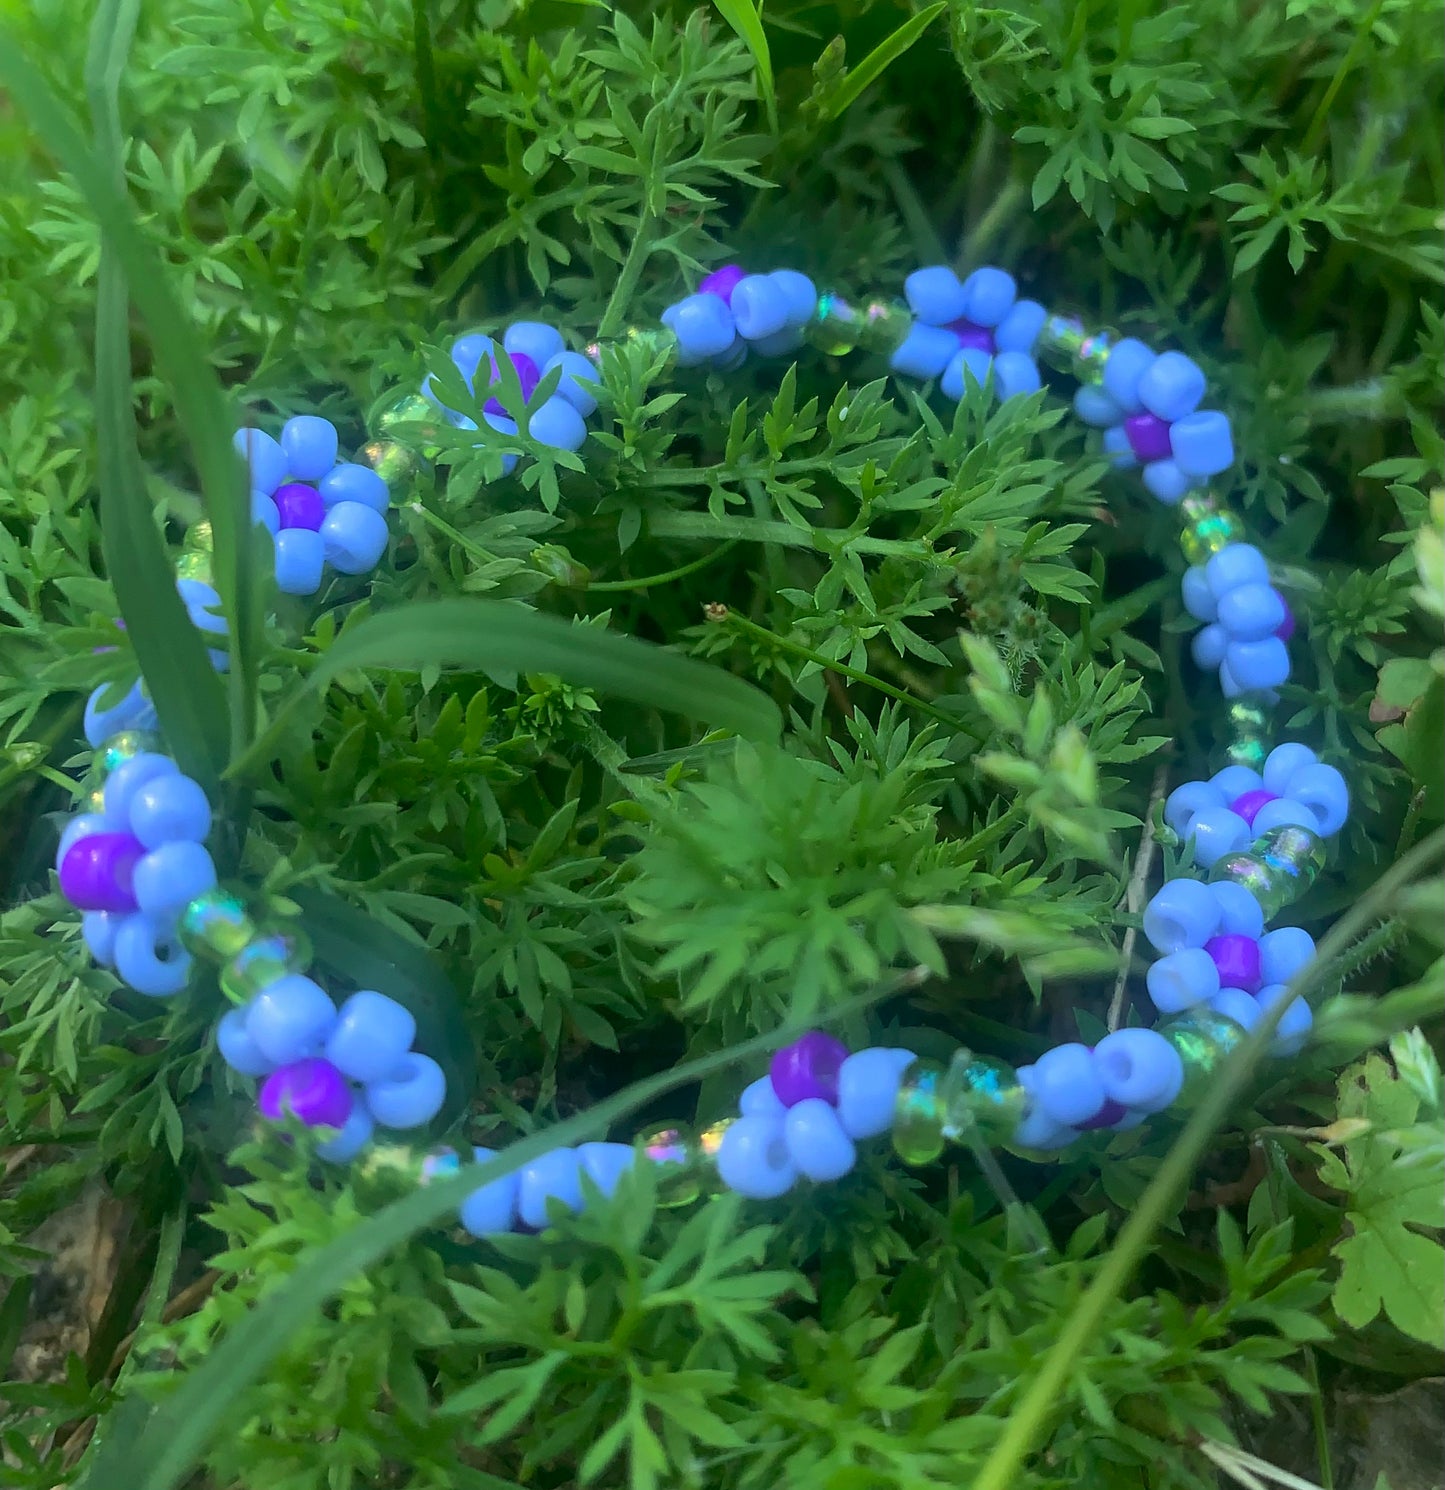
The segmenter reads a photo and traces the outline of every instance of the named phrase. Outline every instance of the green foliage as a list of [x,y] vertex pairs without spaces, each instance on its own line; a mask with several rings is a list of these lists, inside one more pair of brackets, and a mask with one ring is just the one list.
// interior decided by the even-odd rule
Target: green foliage
[[[1216,1485],[1217,1448],[1265,1432],[1277,1396],[1308,1393],[1318,1415],[1356,1378],[1439,1374],[1441,897],[1416,840],[1442,817],[1441,260],[1439,8],[1417,0],[1137,8],[1103,0],[617,8],[549,0],[202,0],[145,8],[123,70],[126,5],[105,7],[90,55],[70,3],[4,12],[12,99],[0,122],[0,1138],[1,1480],[44,1490],[91,1472],[224,1490],[676,1486],[701,1490]],[[537,313],[581,342],[646,324],[710,267],[795,264],[847,293],[892,290],[919,261],[1009,264],[1028,294],[1198,357],[1237,430],[1235,503],[1268,548],[1302,626],[1279,720],[1349,774],[1357,814],[1297,920],[1314,931],[1365,905],[1316,988],[1318,1048],[1253,1076],[1215,1133],[1168,1118],[1035,1165],[1003,1155],[999,1197],[968,1159],[907,1173],[869,1149],[845,1183],[760,1209],[722,1198],[673,1212],[643,1177],[546,1236],[466,1245],[409,1169],[321,1174],[303,1143],[258,1140],[209,1035],[223,1001],[212,981],[167,1005],[136,998],[87,961],[49,873],[57,820],[78,798],[78,716],[92,687],[161,669],[168,727],[222,775],[225,870],[308,922],[331,983],[396,989],[475,1093],[444,1136],[498,1148],[610,1103],[608,1119],[715,1121],[762,1067],[761,1045],[726,1072],[729,1046],[827,1014],[855,1041],[898,1041],[944,1059],[960,1040],[1021,1065],[1058,1037],[1099,1035],[1137,907],[1129,892],[1159,767],[1173,783],[1215,767],[1222,710],[1187,657],[1174,518],[1142,500],[1050,393],[998,407],[982,387],[948,410],[864,354],[673,374],[645,336],[609,350],[596,431],[578,458],[538,447],[509,380],[519,436],[454,434],[397,497],[390,559],[371,581],[332,580],[314,607],[262,594],[227,485],[229,420],[325,412],[354,449],[370,416],[429,368],[468,407],[442,348],[455,333]],[[92,1344],[30,1380],[18,1365],[47,1301],[33,1232],[99,1179],[130,1223]],[[221,706],[174,637],[156,562],[198,521],[216,521],[235,661]],[[712,1058],[684,1087],[623,1095],[688,1052]],[[1404,859],[1379,927],[1368,887]]]

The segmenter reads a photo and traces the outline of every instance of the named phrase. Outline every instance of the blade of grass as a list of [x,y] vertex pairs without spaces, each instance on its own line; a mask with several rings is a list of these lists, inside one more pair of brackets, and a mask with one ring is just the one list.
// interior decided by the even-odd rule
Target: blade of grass
[[769,43],[762,22],[761,1],[755,6],[751,0],[714,0],[716,8],[748,48],[754,59],[758,92],[764,106],[770,132],[776,136],[778,129],[775,88]]
[[822,118],[833,119],[840,117],[885,70],[915,44],[934,19],[947,9],[947,0],[938,0],[933,4],[914,14],[874,48],[857,67],[849,70],[821,106]]
[[448,665],[487,671],[555,674],[574,684],[692,718],[748,737],[776,739],[782,729],[778,707],[761,690],[715,667],[688,659],[643,641],[575,623],[509,602],[460,599],[410,604],[406,609],[371,616],[345,633],[320,660],[305,684],[284,703],[247,756],[230,767],[234,776],[265,760],[308,700],[313,700],[340,672],[381,666],[415,671],[429,665]]
[[[1007,1490],[1016,1483],[1025,1457],[1043,1437],[1049,1422],[1070,1399],[1069,1382],[1073,1365],[1086,1346],[1102,1337],[1105,1315],[1144,1256],[1153,1233],[1168,1214],[1215,1131],[1264,1054],[1278,1022],[1291,1001],[1282,999],[1225,1061],[1124,1225],[1097,1275],[1064,1323],[1061,1333],[1012,1412],[1001,1436],[973,1482],[970,1490]],[[1297,995],[1322,982],[1330,963],[1375,919],[1389,912],[1397,896],[1419,872],[1434,864],[1445,847],[1445,829],[1440,829],[1398,861],[1334,927],[1321,943],[1316,958],[1291,985]]]
[[[140,232],[128,196],[115,180],[112,163],[103,160],[87,144],[9,24],[0,19],[0,84],[84,195],[127,282],[131,298],[147,327],[158,370],[164,376],[193,453],[212,536],[215,583],[230,630],[230,756],[242,754],[254,728],[263,603],[249,539],[250,522],[247,492],[241,467],[231,448],[232,425],[220,385],[196,333],[181,310],[165,265]],[[121,15],[118,7],[104,10],[104,26],[91,50],[92,80],[102,87],[106,74],[119,68]]]
[[[801,1024],[789,1026],[636,1083],[571,1119],[514,1143],[483,1165],[465,1166],[460,1174],[437,1180],[366,1218],[346,1235],[312,1253],[289,1278],[243,1319],[153,1414],[141,1432],[100,1448],[80,1483],[83,1490],[174,1490],[191,1472],[242,1391],[262,1373],[302,1322],[313,1316],[348,1279],[420,1230],[451,1214],[474,1188],[504,1177],[557,1146],[572,1146],[605,1132],[613,1123],[680,1086],[692,1084],[749,1056],[773,1049],[803,1032]],[[925,975],[915,968],[833,1009],[827,1018],[841,1021],[920,982]]]

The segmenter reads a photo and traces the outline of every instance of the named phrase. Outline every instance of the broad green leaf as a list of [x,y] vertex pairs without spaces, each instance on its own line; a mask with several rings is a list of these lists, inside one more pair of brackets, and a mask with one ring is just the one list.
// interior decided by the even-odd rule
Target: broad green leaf
[[756,71],[758,93],[763,102],[770,129],[776,134],[778,127],[774,81],[769,44],[762,22],[762,0],[755,7],[751,0],[714,0],[717,9],[748,48],[753,57]]
[[[1445,1248],[1431,1238],[1396,1225],[1382,1224],[1370,1216],[1351,1213],[1347,1218],[1355,1233],[1333,1250],[1342,1267],[1332,1298],[1339,1318],[1354,1329],[1364,1328],[1382,1311],[1401,1332],[1432,1346],[1445,1349]],[[1432,1176],[1431,1183],[1438,1185],[1438,1176]]]
[[933,4],[914,14],[873,49],[856,68],[851,68],[823,102],[821,111],[824,118],[835,119],[842,115],[868,87],[876,81],[889,66],[911,48],[935,18],[947,9],[946,0],[937,0]]

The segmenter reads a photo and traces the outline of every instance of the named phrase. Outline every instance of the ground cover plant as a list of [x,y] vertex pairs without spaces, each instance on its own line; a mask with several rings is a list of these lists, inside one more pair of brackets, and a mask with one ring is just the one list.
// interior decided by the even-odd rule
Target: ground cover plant
[[[0,1005],[0,1483],[15,1487],[498,1490],[508,1487],[1254,1486],[1434,1485],[1427,1452],[1381,1457],[1363,1426],[1442,1371],[1441,828],[1445,721],[1440,8],[1414,0],[833,4],[603,5],[541,0],[184,0],[164,5],[36,3],[0,15]],[[219,511],[231,422],[323,412],[350,440],[459,333],[537,310],[581,340],[644,324],[712,266],[793,264],[846,291],[896,284],[918,263],[1007,264],[1029,293],[1197,357],[1236,423],[1235,501],[1278,565],[1307,639],[1279,714],[1349,776],[1358,811],[1296,919],[1329,941],[1309,987],[1318,1038],[1289,1063],[1234,1060],[1197,1110],[1037,1161],[960,1151],[916,1171],[876,1156],[827,1193],[669,1209],[648,1176],[545,1236],[472,1244],[444,1224],[456,1187],[417,1188],[406,1157],[341,1174],[253,1122],[214,1051],[215,984],[157,1006],[88,963],[51,870],[58,818],[78,797],[79,715],[91,688],[134,669],[156,593],[145,567],[209,515],[234,574],[236,659],[223,691],[161,652],[145,660],[225,804],[230,872],[307,915],[322,957],[356,978],[402,968],[476,1087],[445,1140],[527,1147],[715,1115],[785,1031],[818,1021],[932,1054],[961,1041],[1020,1064],[1054,1038],[1097,1037],[1141,991],[1134,939],[1144,892],[1179,848],[1160,821],[1161,789],[1215,765],[1221,703],[1188,658],[1175,524],[1116,475],[1056,398],[929,400],[864,356],[671,375],[645,336],[607,360],[601,429],[578,459],[544,452],[512,476],[461,440],[398,495],[390,557],[370,583],[337,583],[310,604],[278,597]],[[77,1214],[103,1243],[69,1296],[48,1253]],[[563,664],[527,648],[535,615],[576,621]],[[602,673],[612,635],[667,649]],[[703,688],[661,660],[686,654],[716,670]]]

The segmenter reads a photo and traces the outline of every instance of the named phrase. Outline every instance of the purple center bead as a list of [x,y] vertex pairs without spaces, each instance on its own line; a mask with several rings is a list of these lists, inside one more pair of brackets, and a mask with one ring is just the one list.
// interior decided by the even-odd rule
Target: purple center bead
[[996,355],[996,347],[992,330],[978,326],[964,319],[960,319],[948,324],[947,329],[954,333],[962,349],[979,350],[990,356]]
[[312,1057],[278,1068],[264,1080],[258,1098],[258,1107],[263,1117],[274,1122],[281,1121],[288,1113],[309,1127],[343,1128],[351,1113],[355,1099],[346,1079],[338,1068],[324,1058]]
[[135,865],[147,851],[140,841],[128,833],[100,833],[81,838],[69,848],[60,866],[59,875],[61,891],[69,902],[81,911],[129,912],[138,909],[131,882]]
[[1132,449],[1141,462],[1146,463],[1173,458],[1169,424],[1152,413],[1142,412],[1128,417],[1124,422],[1125,433]]
[[1261,788],[1241,794],[1230,803],[1230,810],[1242,818],[1248,825],[1253,826],[1254,819],[1263,806],[1267,803],[1278,799],[1277,794]]
[[279,510],[281,527],[287,529],[299,528],[319,531],[325,516],[324,500],[316,488],[299,482],[290,482],[282,485],[276,492],[274,499]]
[[812,1030],[792,1044],[775,1052],[771,1060],[769,1074],[776,1095],[786,1108],[808,1099],[819,1098],[836,1104],[838,1071],[848,1055],[847,1047],[828,1034]]
[[1076,1125],[1080,1131],[1090,1131],[1113,1126],[1127,1116],[1128,1110],[1124,1105],[1112,1099],[1106,1099],[1100,1109],[1090,1118]]
[[[523,399],[528,400],[540,381],[541,375],[533,359],[523,352],[501,352],[498,356],[505,357],[511,362],[520,382]],[[508,417],[506,410],[498,399],[490,397],[484,406],[485,412]],[[494,385],[501,380],[497,365],[493,361],[489,383]]]
[[1209,939],[1204,948],[1218,968],[1222,987],[1242,989],[1253,994],[1262,986],[1262,979],[1259,946],[1253,938],[1239,934],[1228,934]]
[[1285,612],[1284,619],[1276,630],[1275,636],[1282,641],[1288,643],[1294,635],[1296,628],[1296,620],[1292,611],[1287,602],[1281,597],[1284,604]]
[[710,293],[716,295],[726,303],[730,304],[732,292],[748,273],[740,265],[728,264],[710,273],[702,280],[698,287],[698,293]]

